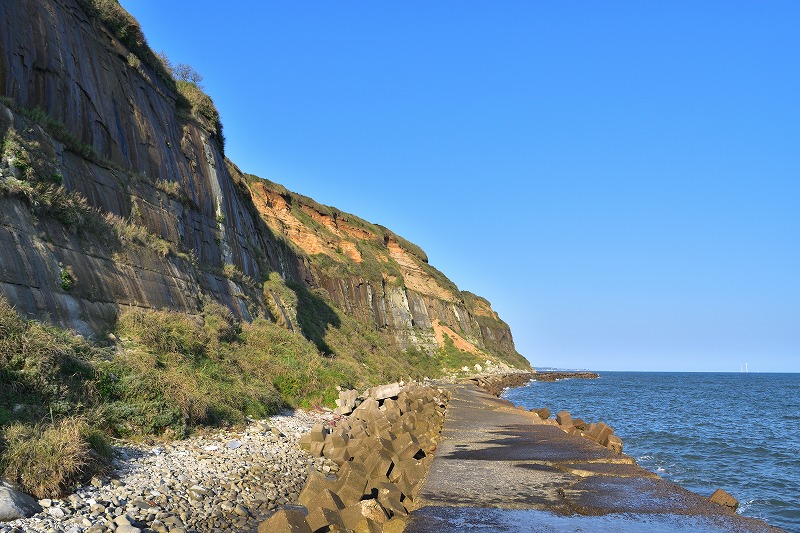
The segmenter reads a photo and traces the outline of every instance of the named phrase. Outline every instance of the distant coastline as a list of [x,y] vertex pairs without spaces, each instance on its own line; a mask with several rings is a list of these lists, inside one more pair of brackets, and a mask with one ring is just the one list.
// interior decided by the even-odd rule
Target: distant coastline
[[551,371],[538,371],[532,374],[532,380],[536,381],[549,382],[566,379],[596,379],[600,377],[600,374],[588,371]]

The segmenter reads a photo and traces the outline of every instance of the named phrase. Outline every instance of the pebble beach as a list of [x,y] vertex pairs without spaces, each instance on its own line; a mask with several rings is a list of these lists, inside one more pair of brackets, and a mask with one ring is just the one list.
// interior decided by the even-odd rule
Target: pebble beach
[[315,424],[332,420],[334,413],[296,410],[258,421],[252,421],[243,429],[207,431],[184,440],[153,444],[121,442],[114,446],[113,469],[105,476],[98,476],[62,500],[40,500],[42,511],[28,518],[0,524],[0,533],[140,533],[168,533],[256,531],[259,523],[276,508],[296,500],[309,472],[329,473],[338,471],[338,466],[324,457],[311,457],[298,446],[299,437]]

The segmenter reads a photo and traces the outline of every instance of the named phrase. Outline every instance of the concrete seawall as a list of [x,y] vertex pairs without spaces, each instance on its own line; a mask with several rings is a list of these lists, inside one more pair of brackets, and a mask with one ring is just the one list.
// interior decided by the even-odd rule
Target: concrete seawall
[[628,531],[771,532],[782,531],[760,521],[740,516],[704,497],[675,485],[640,467],[629,457],[545,423],[534,413],[519,409],[483,390],[473,383],[450,386],[451,398],[442,432],[442,438],[406,530],[412,533],[471,531],[501,532],[534,531]]

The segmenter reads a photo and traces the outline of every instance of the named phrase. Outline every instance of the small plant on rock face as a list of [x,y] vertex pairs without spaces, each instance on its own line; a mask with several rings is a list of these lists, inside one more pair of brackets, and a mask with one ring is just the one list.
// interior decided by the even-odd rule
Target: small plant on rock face
[[75,281],[74,277],[71,273],[71,268],[65,267],[60,262],[61,272],[60,276],[61,278],[61,286],[63,290],[68,291],[72,289]]
[[129,66],[135,69],[137,69],[141,67],[141,60],[132,52],[128,54],[127,58],[127,62]]
[[35,178],[35,171],[32,164],[31,156],[26,148],[23,140],[17,132],[12,127],[6,134],[3,140],[2,153],[2,157],[5,159],[22,174],[22,178],[30,181]]

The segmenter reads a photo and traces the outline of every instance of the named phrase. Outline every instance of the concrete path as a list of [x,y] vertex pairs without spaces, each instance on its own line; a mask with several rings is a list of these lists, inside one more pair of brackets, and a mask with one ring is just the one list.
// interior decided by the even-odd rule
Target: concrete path
[[634,531],[657,532],[770,532],[783,531],[755,520],[733,514],[703,497],[664,480],[636,465],[631,457],[620,455],[579,436],[569,435],[556,427],[542,423],[536,414],[516,408],[508,402],[494,397],[473,385],[458,385],[453,387],[440,444],[406,531],[410,533],[487,532]]

